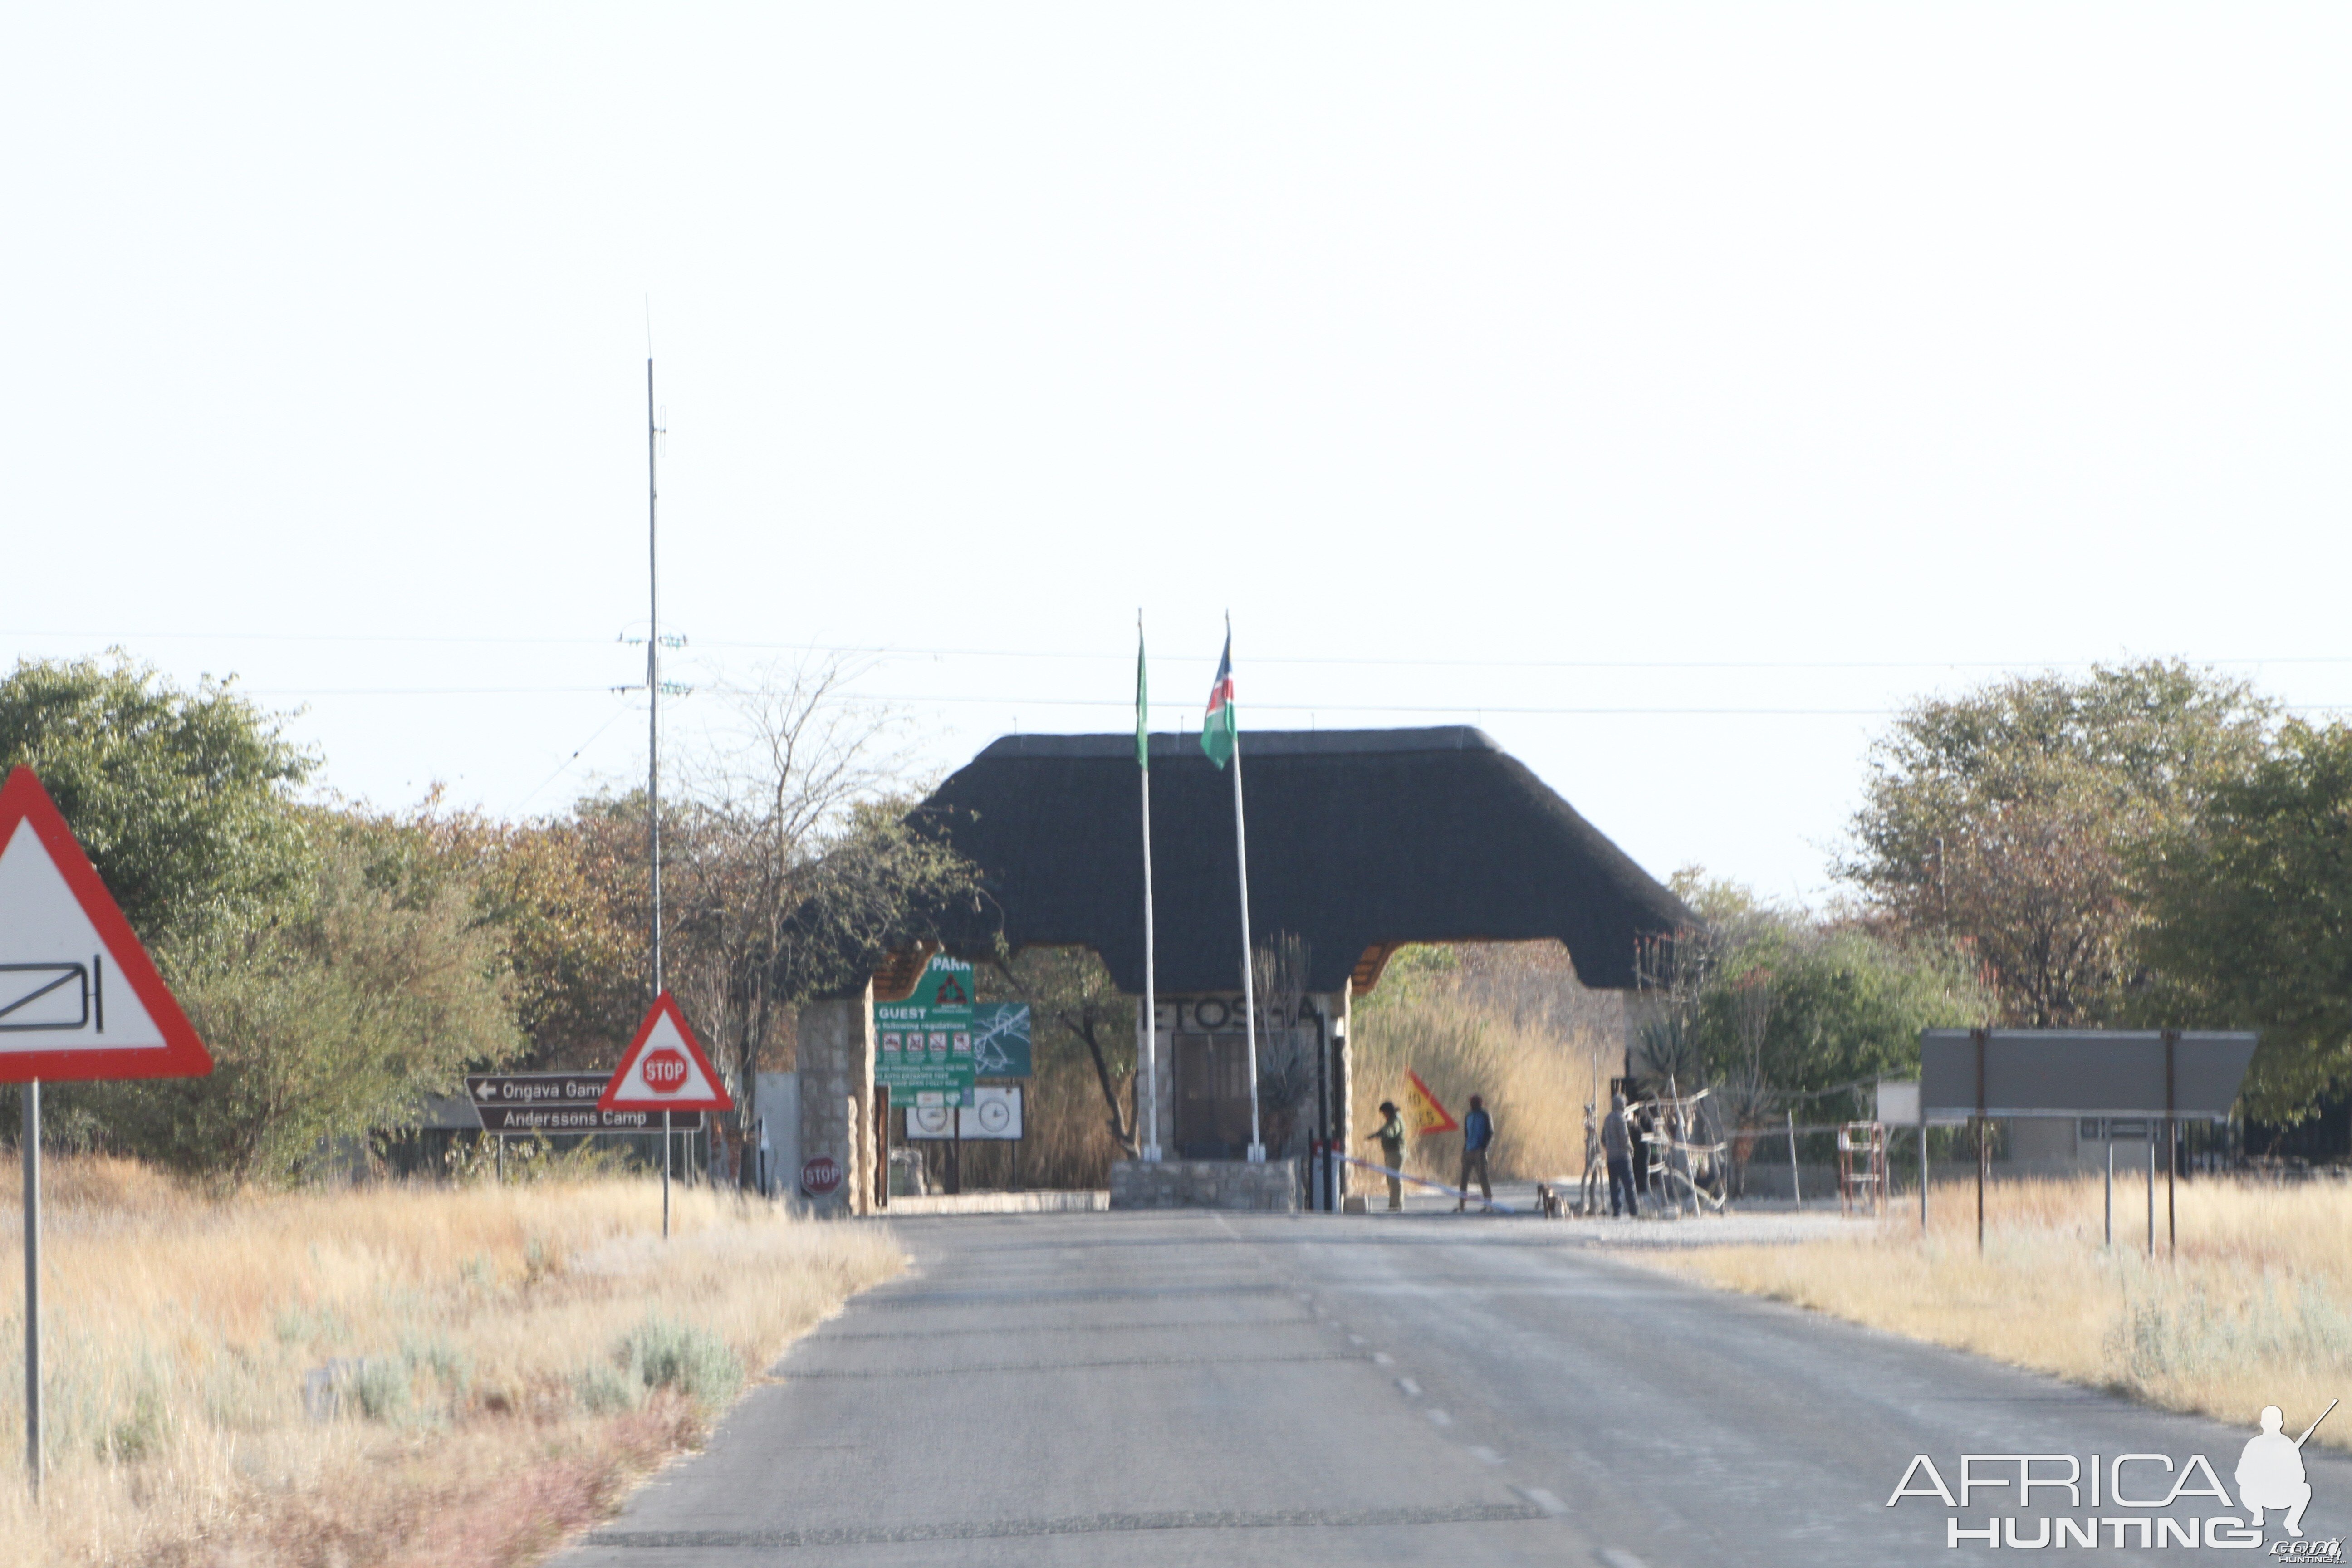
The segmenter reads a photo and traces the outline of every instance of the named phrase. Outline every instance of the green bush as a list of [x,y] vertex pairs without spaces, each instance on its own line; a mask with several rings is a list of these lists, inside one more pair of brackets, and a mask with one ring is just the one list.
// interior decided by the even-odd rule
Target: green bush
[[719,1340],[692,1326],[650,1316],[619,1345],[615,1359],[646,1389],[671,1388],[699,1404],[715,1408],[730,1401],[744,1381],[744,1372],[735,1354]]
[[583,1409],[594,1415],[618,1415],[636,1408],[644,1386],[635,1375],[610,1366],[593,1366],[575,1373],[572,1380],[575,1396]]

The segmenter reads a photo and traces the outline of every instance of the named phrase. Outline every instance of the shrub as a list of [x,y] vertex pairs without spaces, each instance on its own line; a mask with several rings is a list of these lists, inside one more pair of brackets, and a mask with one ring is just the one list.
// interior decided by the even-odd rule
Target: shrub
[[735,1354],[718,1339],[694,1327],[658,1317],[649,1317],[625,1337],[616,1352],[616,1359],[646,1389],[670,1388],[705,1406],[716,1407],[730,1402],[744,1380],[744,1371]]

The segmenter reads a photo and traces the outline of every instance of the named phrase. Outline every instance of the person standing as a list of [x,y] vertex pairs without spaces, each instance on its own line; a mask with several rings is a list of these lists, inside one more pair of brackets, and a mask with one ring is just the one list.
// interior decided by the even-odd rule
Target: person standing
[[1381,1144],[1386,1173],[1389,1211],[1402,1211],[1402,1184],[1401,1176],[1407,1134],[1397,1106],[1393,1101],[1383,1100],[1379,1107],[1385,1119],[1366,1139],[1377,1139]]
[[1612,1217],[1619,1217],[1621,1195],[1624,1213],[1634,1218],[1639,1216],[1632,1162],[1632,1142],[1627,1118],[1625,1096],[1621,1092],[1612,1096],[1612,1109],[1601,1124],[1601,1136],[1608,1173]]
[[1482,1096],[1472,1094],[1469,1100],[1469,1110],[1465,1118],[1460,1177],[1456,1184],[1463,1194],[1457,1204],[1457,1213],[1465,1212],[1471,1174],[1475,1167],[1483,1198],[1491,1206],[1492,1195],[1488,1172],[1488,1152],[1494,1135],[1493,1121],[1484,1107]]

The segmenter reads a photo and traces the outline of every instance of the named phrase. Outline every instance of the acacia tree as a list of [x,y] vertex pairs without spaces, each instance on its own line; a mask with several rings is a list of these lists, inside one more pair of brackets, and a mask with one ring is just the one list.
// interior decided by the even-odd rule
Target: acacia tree
[[1028,1001],[1032,1010],[1033,1047],[1042,1076],[1048,1059],[1076,1045],[1085,1051],[1100,1098],[1105,1129],[1119,1152],[1131,1158],[1137,1152],[1134,1043],[1139,1000],[1119,992],[1097,955],[1085,948],[1031,948],[1017,954],[1000,952],[995,963],[998,984],[1006,997]]
[[264,910],[221,922],[174,947],[174,990],[215,1057],[215,1070],[205,1078],[88,1086],[80,1091],[109,1141],[183,1169],[267,1181],[288,1180],[333,1152],[333,1142],[404,1121],[425,1093],[451,1091],[467,1068],[499,1065],[520,1049],[499,930],[481,919],[470,868],[446,857],[428,822],[318,812],[312,827],[315,850],[304,887]]
[[2134,872],[2149,846],[2191,819],[2219,784],[2244,775],[2260,755],[2273,710],[2244,684],[2171,660],[2095,668],[2079,681],[2054,675],[2012,678],[1959,698],[1926,700],[1906,712],[1873,747],[1866,803],[1853,820],[1853,846],[1836,868],[1895,929],[1965,942],[1990,973],[2001,1022],[2043,1027],[2101,1023],[2119,1014],[2137,969],[2135,941],[2143,918]]
[[1262,1142],[1271,1155],[1279,1155],[1287,1150],[1316,1093],[1318,1082],[1313,1053],[1299,1025],[1307,992],[1310,953],[1306,941],[1289,931],[1276,931],[1271,940],[1257,946],[1253,963],[1253,985],[1260,1014],[1258,1093]]
[[156,670],[116,650],[108,660],[21,661],[0,684],[0,770],[27,765],[39,775],[135,931],[152,948],[196,937],[220,922],[241,919],[300,888],[306,878],[307,826],[293,793],[316,772],[317,759],[285,738],[282,719],[258,709],[229,682],[207,680],[193,692],[175,688]]
[[972,868],[940,839],[908,826],[916,799],[888,713],[848,700],[844,689],[853,670],[838,660],[799,667],[737,695],[738,742],[691,773],[675,818],[665,809],[664,847],[677,847],[665,906],[674,986],[685,996],[744,1104],[787,1006],[855,981],[917,932],[925,914],[975,896]]
[[2323,1095],[2352,1079],[2352,729],[2338,722],[2319,728],[2297,721],[2285,725],[2272,753],[2245,775],[2218,785],[2201,814],[2164,837],[2147,860],[2149,922],[2143,945],[2157,977],[2144,1010],[2153,1018],[2262,1029],[2264,1037],[2242,1091],[2249,1110],[2263,1120],[2287,1126],[2309,1119]]
[[110,662],[22,663],[0,686],[0,767],[31,765],[39,774],[209,1047],[216,1069],[203,1079],[63,1087],[54,1105],[53,1136],[97,1142],[190,1170],[265,1180],[290,1178],[336,1141],[405,1118],[424,1093],[446,1089],[466,1065],[501,1060],[517,1044],[501,977],[498,936],[480,917],[474,866],[424,812],[403,820],[299,803],[293,794],[317,763],[284,739],[283,722],[216,681],[187,692],[119,653]]
[[1859,1110],[1875,1077],[1916,1070],[1918,1034],[1923,1028],[1975,1024],[1984,1019],[1990,1000],[1961,951],[1930,932],[1901,939],[1848,918],[1767,904],[1738,884],[1708,879],[1694,868],[1676,873],[1672,887],[1706,921],[1673,944],[1671,970],[1651,963],[1657,996],[1648,1036],[1652,1063],[1672,1062],[1681,1086],[1707,1085],[1730,1148],[1734,1190],[1742,1190],[1753,1142],[1791,1107],[1837,1105],[1849,1093]]

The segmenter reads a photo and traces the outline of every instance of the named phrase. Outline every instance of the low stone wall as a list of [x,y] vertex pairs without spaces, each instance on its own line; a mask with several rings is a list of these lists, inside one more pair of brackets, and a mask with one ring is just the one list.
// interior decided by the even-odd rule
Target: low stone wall
[[1241,1162],[1181,1161],[1119,1161],[1110,1170],[1109,1205],[1112,1209],[1160,1209],[1193,1207],[1295,1213],[1299,1207],[1297,1173],[1293,1161],[1282,1160],[1257,1165]]

